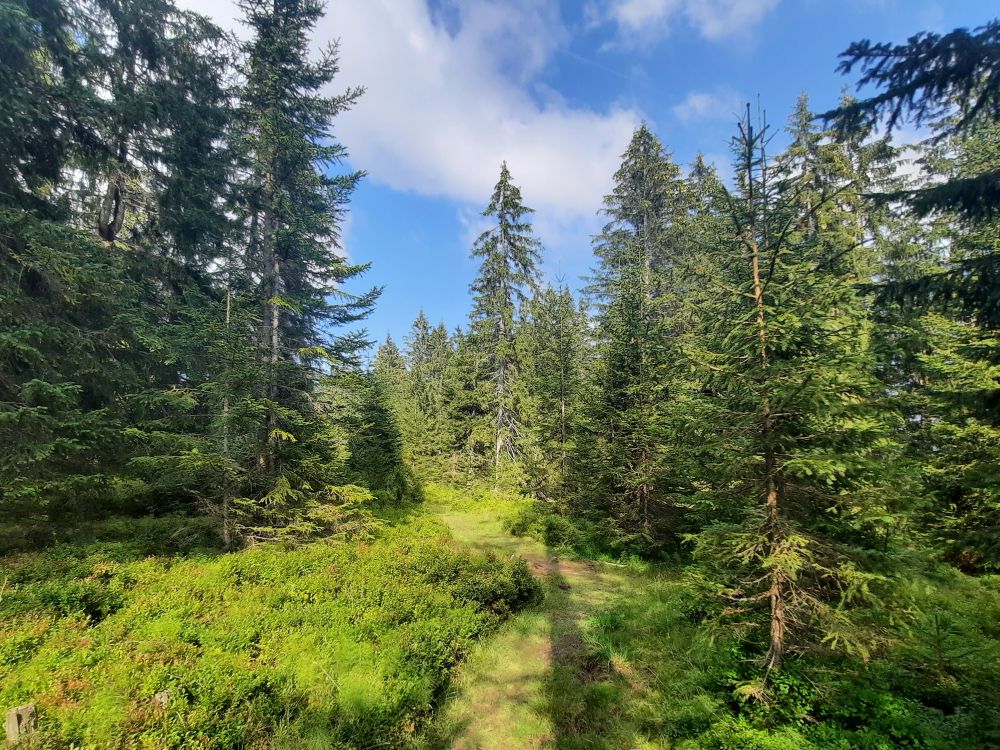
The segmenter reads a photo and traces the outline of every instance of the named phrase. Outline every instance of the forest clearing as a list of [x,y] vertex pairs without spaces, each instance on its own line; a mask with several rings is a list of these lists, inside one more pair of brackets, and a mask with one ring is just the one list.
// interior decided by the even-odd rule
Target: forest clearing
[[21,750],[992,750],[1000,747],[1000,26],[987,3],[909,2],[428,0],[0,0],[0,704],[7,746]]

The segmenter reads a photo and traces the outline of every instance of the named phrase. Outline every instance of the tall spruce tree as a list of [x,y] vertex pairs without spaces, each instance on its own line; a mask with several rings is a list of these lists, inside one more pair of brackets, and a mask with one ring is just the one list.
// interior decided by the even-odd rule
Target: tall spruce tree
[[923,32],[898,45],[858,41],[842,54],[841,73],[862,69],[858,85],[874,85],[879,90],[870,97],[848,102],[825,115],[843,131],[854,133],[884,124],[888,133],[908,121],[932,127],[932,136],[924,145],[925,180],[920,184],[873,192],[881,202],[902,202],[918,217],[932,217],[939,231],[927,233],[918,229],[902,233],[919,240],[887,256],[880,292],[880,312],[890,321],[889,338],[895,342],[888,365],[902,383],[901,392],[913,397],[903,405],[911,417],[908,430],[914,455],[924,466],[923,483],[935,500],[928,516],[931,532],[945,543],[950,558],[970,568],[996,566],[998,542],[990,531],[995,525],[997,491],[990,480],[997,457],[987,446],[997,425],[997,381],[991,370],[1000,360],[994,334],[1000,326],[1000,253],[996,243],[1000,190],[1000,75],[1000,22],[994,20],[974,30],[960,29],[944,34]]
[[607,516],[624,542],[647,548],[660,545],[673,535],[674,515],[667,478],[666,453],[662,433],[670,379],[667,309],[669,284],[680,245],[678,231],[688,208],[687,190],[677,165],[645,124],[635,131],[615,177],[614,191],[604,199],[608,221],[593,247],[599,262],[588,290],[597,303],[598,340],[601,354],[596,373],[596,391],[586,417],[586,435],[582,443],[588,506]]
[[556,288],[547,286],[539,290],[531,300],[528,317],[521,340],[527,392],[531,403],[531,422],[528,426],[534,437],[533,444],[537,447],[534,464],[527,469],[535,491],[562,499],[569,474],[583,390],[584,368],[588,364],[586,330],[588,318],[584,310],[576,302],[567,285]]
[[523,388],[515,341],[517,316],[529,293],[537,287],[540,244],[534,236],[528,218],[533,211],[523,204],[520,190],[513,182],[505,161],[491,199],[482,216],[495,219],[495,225],[483,232],[473,245],[472,256],[481,262],[479,273],[471,285],[473,304],[470,335],[481,357],[478,364],[482,369],[482,380],[478,383],[483,409],[488,415],[491,442],[490,449],[494,481],[499,482],[504,468],[515,468],[525,427],[521,422],[519,389]]
[[443,323],[432,328],[422,309],[416,318],[406,339],[407,350],[406,359],[409,365],[407,385],[409,391],[407,395],[418,412],[419,418],[407,422],[407,442],[416,471],[426,478],[442,478],[453,438],[444,401],[444,378],[452,353],[451,341]]
[[[0,138],[13,149],[0,189],[11,212],[4,217],[9,246],[4,269],[13,273],[3,285],[4,308],[18,311],[3,321],[9,344],[7,404],[20,432],[40,441],[32,451],[31,470],[23,465],[15,474],[56,483],[86,476],[90,488],[120,471],[130,456],[150,450],[139,434],[180,403],[168,397],[157,409],[137,408],[138,396],[176,388],[200,371],[198,363],[182,355],[188,350],[165,335],[194,297],[212,296],[204,270],[216,258],[227,220],[221,207],[227,173],[219,144],[229,117],[223,80],[228,64],[220,31],[202,17],[179,11],[168,3],[142,4],[109,2],[86,2],[68,11],[54,3],[40,3],[7,18],[15,43],[9,49],[32,54],[4,56],[17,89],[7,100],[25,104],[14,132],[0,127]],[[49,506],[67,510],[74,505],[50,483],[45,492]],[[85,503],[90,495],[77,481],[76,499]],[[91,456],[89,468],[83,469],[71,456]],[[136,493],[135,489],[104,493],[105,499]],[[30,394],[16,392],[34,380]],[[115,241],[115,248],[96,240]],[[43,147],[43,139],[59,136]]]
[[[865,40],[854,43],[841,56],[840,72],[849,74],[858,66],[862,71],[857,87],[872,86],[882,90],[867,98],[848,101],[823,116],[845,131],[872,130],[884,120],[889,133],[909,119],[917,125],[935,125],[937,139],[957,135],[980,123],[1000,120],[1000,20],[995,19],[973,31],[958,29],[946,34],[920,32],[901,44],[875,43]],[[1000,169],[994,164],[976,174],[967,174],[912,190],[895,191],[885,196],[891,199],[904,199],[921,215],[942,211],[956,213],[967,219],[991,218],[1000,210]]]
[[[918,221],[910,214],[894,217],[881,247],[877,308],[882,356],[881,372],[905,416],[909,458],[915,462],[920,504],[917,519],[935,547],[950,561],[968,571],[995,570],[1000,562],[1000,536],[996,534],[1000,493],[995,480],[999,456],[993,446],[997,444],[1000,348],[990,322],[998,317],[989,300],[993,285],[988,276],[971,276],[960,286],[940,283],[953,275],[955,268],[997,251],[998,220],[974,220],[944,212],[932,221]],[[974,174],[998,159],[997,127],[984,124],[945,141],[924,153],[923,162],[934,173]]]
[[368,488],[380,499],[396,502],[415,499],[419,492],[413,472],[404,429],[405,420],[412,420],[415,415],[411,408],[414,403],[406,398],[409,394],[404,357],[390,336],[378,349],[370,372],[349,377],[346,390],[357,393],[355,407],[347,420],[349,461],[348,476],[351,482]]
[[331,98],[318,93],[335,79],[338,68],[336,43],[324,47],[317,58],[309,49],[309,33],[323,12],[319,0],[246,0],[240,4],[252,37],[244,46],[247,63],[246,81],[240,93],[241,154],[243,169],[239,207],[246,234],[249,275],[258,282],[253,293],[260,309],[259,350],[266,377],[257,394],[264,408],[258,438],[259,485],[251,496],[265,494],[275,477],[284,475],[291,485],[306,486],[322,480],[325,432],[313,394],[317,378],[330,368],[357,366],[357,353],[365,344],[363,332],[333,334],[333,329],[360,321],[371,309],[380,290],[376,289],[357,297],[346,294],[342,283],[364,272],[368,266],[349,264],[340,251],[340,227],[348,201],[362,173],[333,173],[347,153],[329,132],[334,118],[357,100],[363,90],[354,88]]

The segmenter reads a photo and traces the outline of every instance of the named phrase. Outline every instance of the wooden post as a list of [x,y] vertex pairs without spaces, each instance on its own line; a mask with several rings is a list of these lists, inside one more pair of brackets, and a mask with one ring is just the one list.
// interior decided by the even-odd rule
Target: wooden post
[[32,703],[13,708],[8,711],[6,719],[6,738],[8,742],[13,743],[17,742],[20,738],[35,731],[36,719],[37,714],[36,705]]

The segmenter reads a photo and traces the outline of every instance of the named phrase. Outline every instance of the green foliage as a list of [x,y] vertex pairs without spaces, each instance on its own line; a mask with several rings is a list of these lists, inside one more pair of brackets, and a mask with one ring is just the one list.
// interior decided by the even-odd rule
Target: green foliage
[[[205,524],[167,519],[147,522],[117,521],[43,551],[5,557],[0,630],[0,704],[13,705],[31,700],[39,703],[39,747],[187,747],[308,746],[365,747],[377,741],[406,745],[437,703],[451,668],[474,640],[538,597],[540,590],[523,562],[467,553],[452,545],[443,526],[427,520],[384,531],[371,545],[315,544],[292,549],[267,545],[230,555],[204,545]],[[169,690],[167,706],[154,706],[153,693]],[[339,488],[340,495],[358,497],[359,489]]]
[[519,536],[530,536],[538,539],[554,550],[579,550],[584,544],[584,535],[573,521],[565,516],[557,513],[553,510],[536,502],[525,508],[506,524],[506,528],[511,534]]
[[330,384],[330,389],[337,394],[337,406],[343,413],[336,416],[336,422],[348,435],[345,448],[349,456],[345,472],[354,482],[370,489],[381,501],[406,502],[420,499],[421,485],[413,466],[412,458],[404,454],[404,444],[401,423],[407,415],[400,411],[401,404],[394,398],[402,384],[397,380],[406,374],[401,370],[388,370],[377,360],[374,372],[368,375],[341,378],[339,382]]
[[[337,44],[312,51],[321,0],[241,0],[249,37],[240,43],[170,0],[3,0],[0,8],[0,380],[0,550],[0,700],[41,704],[40,748],[412,746],[469,643],[539,597],[525,563],[457,550],[437,523],[413,519],[413,502],[486,511],[562,554],[613,561],[629,582],[649,582],[579,628],[570,584],[547,559],[560,619],[550,623],[553,659],[570,645],[587,656],[555,663],[546,689],[553,724],[588,747],[611,735],[616,745],[728,748],[1000,747],[995,705],[1000,554],[1000,355],[998,26],[916,35],[902,45],[852,44],[840,66],[879,90],[827,114],[838,130],[820,129],[803,95],[789,123],[787,148],[771,161],[767,128],[741,122],[731,187],[699,158],[685,173],[646,124],[635,130],[605,202],[587,308],[566,286],[539,288],[540,245],[506,163],[484,214],[492,223],[471,249],[478,266],[468,330],[433,327],[421,310],[402,351],[388,338],[365,373],[363,320],[380,293],[346,291],[368,267],[345,259],[339,233],[361,172],[344,171],[347,154],[331,127],[364,91],[327,95],[338,74]],[[874,130],[908,119],[933,127],[917,181],[899,175],[898,151]],[[649,561],[682,560],[690,566],[680,578]]]
[[528,314],[519,335],[519,350],[525,381],[525,427],[531,437],[525,441],[527,449],[525,459],[529,484],[536,493],[565,502],[579,424],[581,400],[589,360],[586,329],[588,318],[584,309],[576,304],[568,287],[555,288],[548,286],[538,291],[528,304]]
[[599,263],[588,289],[598,305],[596,337],[600,355],[593,372],[593,390],[586,396],[575,481],[582,488],[576,505],[579,514],[606,521],[623,543],[659,551],[677,544],[682,513],[675,496],[684,490],[684,481],[676,475],[669,460],[669,416],[677,353],[669,338],[678,331],[675,304],[678,300],[675,271],[685,252],[684,228],[691,198],[678,166],[645,124],[635,131],[615,177],[614,189],[604,200],[608,223],[595,241],[594,250]]
[[[881,90],[867,99],[853,100],[824,115],[845,130],[870,130],[884,120],[889,132],[909,119],[918,125],[935,124],[939,127],[938,137],[958,134],[985,121],[1000,119],[1000,86],[997,82],[1000,69],[1000,55],[997,51],[1000,34],[1000,21],[993,20],[974,30],[960,29],[944,34],[920,32],[901,44],[875,43],[865,40],[852,44],[841,56],[840,72],[849,74],[857,66],[863,72],[857,87],[872,85]],[[1000,204],[1000,171],[994,162],[987,170],[975,175],[967,175],[912,191],[897,191],[886,196],[890,200],[905,199],[920,215],[943,211],[974,220],[994,217]],[[939,123],[955,106],[958,110],[956,118],[942,128]]]
[[[954,572],[938,571],[915,586],[910,597],[921,613],[911,620],[898,621],[877,660],[867,663],[855,657],[813,653],[796,660],[762,684],[748,641],[730,628],[719,629],[704,606],[713,601],[711,587],[695,568],[682,572],[653,568],[653,574],[635,581],[589,619],[584,635],[588,663],[600,665],[603,690],[619,690],[618,704],[623,710],[610,719],[598,713],[579,717],[573,736],[600,738],[624,734],[635,747],[723,748],[960,748],[967,749],[992,747],[1000,726],[988,707],[997,679],[991,667],[997,657],[995,618],[998,602],[995,582],[970,579]],[[941,669],[932,668],[935,653],[942,654]]]
[[858,204],[854,174],[859,154],[816,128],[804,98],[790,121],[791,145],[771,165],[764,150],[769,135],[745,120],[733,145],[738,161],[737,190],[723,202],[733,227],[700,253],[694,269],[703,282],[690,298],[699,318],[682,344],[696,371],[695,414],[710,421],[698,430],[714,475],[703,479],[692,511],[703,523],[694,537],[696,554],[730,585],[729,596],[750,611],[768,603],[768,672],[779,665],[788,646],[809,649],[821,644],[863,654],[867,633],[851,621],[851,609],[876,604],[885,582],[884,539],[898,522],[896,506],[886,500],[900,450],[893,435],[902,421],[881,401],[872,344],[872,323],[858,282],[868,263],[863,251],[864,213]]
[[[86,234],[28,212],[0,206],[0,407],[0,470],[8,479],[0,489],[0,508],[9,513],[25,513],[38,517],[78,509],[100,494],[109,474],[113,473],[124,456],[115,397],[135,382],[136,375],[120,342],[128,335],[120,317],[128,300],[123,265],[108,255]],[[77,333],[80,326],[97,328],[94,335],[83,340]]]

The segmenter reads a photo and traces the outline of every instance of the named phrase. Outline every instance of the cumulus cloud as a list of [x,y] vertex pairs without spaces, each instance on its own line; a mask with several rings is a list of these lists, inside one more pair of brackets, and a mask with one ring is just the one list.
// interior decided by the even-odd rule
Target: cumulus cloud
[[672,108],[673,115],[686,124],[707,120],[736,120],[740,111],[743,101],[736,91],[728,87],[723,86],[709,92],[703,91],[692,91],[679,103]]
[[[336,136],[348,147],[353,162],[368,172],[370,178],[397,190],[448,198],[478,207],[486,204],[497,177],[501,160],[506,160],[528,203],[546,218],[538,223],[544,242],[564,242],[567,227],[590,227],[632,131],[642,117],[634,108],[612,107],[602,111],[567,105],[537,80],[550,58],[569,38],[554,1],[522,0],[501,5],[487,0],[456,0],[433,12],[424,0],[356,0],[331,3],[315,34],[317,40],[341,39],[341,72],[333,86],[364,85],[368,90],[353,110],[340,116],[335,123]],[[236,15],[229,0],[181,0],[229,24]]]
[[710,41],[748,33],[778,4],[778,0],[612,0],[612,2],[591,2],[587,7],[587,16],[592,24],[613,23],[618,27],[620,44],[649,42],[668,34],[680,26],[688,26]]

